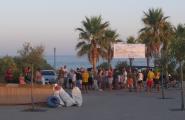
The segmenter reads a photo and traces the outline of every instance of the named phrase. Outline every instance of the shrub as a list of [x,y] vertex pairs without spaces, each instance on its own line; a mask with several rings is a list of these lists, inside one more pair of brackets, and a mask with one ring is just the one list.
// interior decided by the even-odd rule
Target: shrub
[[110,69],[108,68],[112,65],[108,64],[110,63],[105,62],[101,63],[98,67],[97,65],[98,70],[100,68],[106,69]]
[[129,66],[127,62],[125,61],[118,61],[115,67],[115,69],[117,69],[120,73],[123,68],[127,68]]

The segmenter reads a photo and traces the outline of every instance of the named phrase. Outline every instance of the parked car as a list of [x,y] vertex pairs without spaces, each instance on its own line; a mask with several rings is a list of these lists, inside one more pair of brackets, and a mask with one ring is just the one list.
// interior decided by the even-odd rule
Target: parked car
[[57,82],[57,75],[55,71],[53,70],[41,70],[41,73],[44,78],[45,84],[53,84]]

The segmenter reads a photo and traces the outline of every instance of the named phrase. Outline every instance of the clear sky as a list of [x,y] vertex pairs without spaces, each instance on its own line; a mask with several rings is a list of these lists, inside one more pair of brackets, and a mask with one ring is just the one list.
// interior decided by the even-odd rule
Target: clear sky
[[58,55],[75,55],[75,46],[77,42],[78,36],[78,32],[74,29],[81,26],[81,22],[85,16],[90,17],[88,16],[102,15],[104,21],[109,21],[112,29],[116,29],[119,34],[121,39],[125,40],[128,36],[132,35],[136,36],[139,30],[142,26],[141,18],[143,17],[143,11],[146,11],[150,8],[162,8],[164,12],[165,16],[170,16],[170,20],[175,26],[179,23],[185,23],[185,0],[0,0],[0,56],[5,55],[16,55],[18,48],[19,50],[24,42],[30,42],[34,45],[44,45],[46,50],[45,53],[47,56],[53,54],[53,48],[56,47]]

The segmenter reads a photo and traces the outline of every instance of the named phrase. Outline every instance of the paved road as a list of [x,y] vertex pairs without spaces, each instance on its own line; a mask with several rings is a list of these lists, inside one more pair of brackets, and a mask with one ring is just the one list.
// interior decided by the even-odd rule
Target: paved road
[[110,92],[106,91],[104,92],[92,91],[89,93],[83,95],[84,99],[84,103],[82,107],[77,108],[79,107],[59,108],[53,109],[45,107],[38,107],[47,111],[43,112],[23,112],[23,110],[29,108],[29,106],[0,106],[0,120],[185,120],[185,111],[179,111],[175,109],[180,108],[180,101],[179,97],[180,95],[178,90],[173,89],[166,91],[166,96],[170,99],[160,99],[161,95],[155,92],[148,96],[145,92],[139,94],[134,92],[131,93],[123,90],[114,91],[110,93]]

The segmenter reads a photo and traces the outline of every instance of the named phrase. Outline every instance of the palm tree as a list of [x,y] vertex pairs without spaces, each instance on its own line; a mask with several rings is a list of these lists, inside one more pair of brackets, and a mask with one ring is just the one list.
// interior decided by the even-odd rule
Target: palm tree
[[176,38],[172,41],[171,48],[171,53],[172,55],[176,60],[179,64],[180,70],[181,86],[181,110],[184,110],[184,100],[183,85],[183,68],[182,70],[183,63],[185,59],[185,53],[184,49],[185,41],[185,25],[180,25],[182,24],[178,25],[175,32],[176,32],[175,37]]
[[[129,36],[127,39],[127,43],[130,44],[135,44],[137,40],[132,36]],[[132,65],[134,58],[129,58],[130,66],[131,68],[132,66]]]
[[144,31],[140,33],[138,41],[140,43],[142,43],[146,45],[146,53],[145,53],[147,60],[147,66],[149,69],[150,65],[150,60],[152,57],[156,48],[155,49],[155,44],[153,44],[153,40],[152,42],[150,35],[151,37],[151,35],[150,31]]
[[[159,56],[160,49],[161,45],[164,41],[161,38],[162,33],[164,29],[163,30],[165,23],[166,25],[166,21],[168,17],[165,17],[162,11],[162,9],[152,9],[154,8],[150,9],[149,8],[148,12],[144,12],[144,17],[142,18],[143,24],[144,22],[145,27],[140,30],[141,36],[140,34],[141,38],[140,36],[141,39],[144,35],[144,37],[145,40],[142,41],[147,43],[144,44],[146,44],[147,52],[148,56],[147,54],[147,58],[148,60],[150,55],[155,56],[153,55],[158,56]],[[150,64],[148,63],[147,63],[148,65]]]
[[164,66],[165,76],[167,81],[169,80],[168,71],[168,64],[170,59],[169,56],[169,52],[170,48],[169,47],[174,36],[174,29],[172,25],[168,22],[165,22],[161,28],[161,32],[160,36],[161,42],[161,53],[162,59],[161,57],[162,63]]
[[113,47],[112,47],[114,43],[123,42],[119,39],[118,38],[119,36],[115,30],[108,29],[105,31],[104,40],[104,48],[106,49],[106,53],[104,57],[108,62],[109,66],[111,62],[111,61],[113,58]]
[[79,31],[79,41],[76,46],[77,51],[77,55],[81,57],[82,56],[87,55],[90,62],[93,66],[93,70],[95,74],[96,70],[96,64],[99,59],[99,57],[105,53],[105,50],[101,48],[102,44],[102,40],[104,33],[105,29],[109,26],[109,22],[103,22],[101,16],[95,16],[88,18],[89,17],[85,17],[85,20],[82,21],[82,27],[75,30]]

